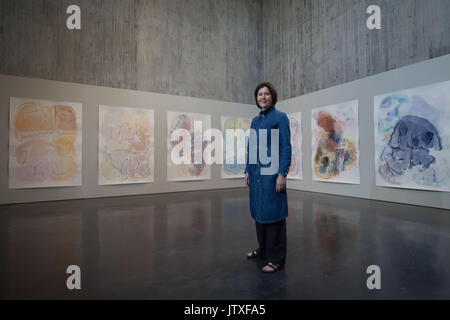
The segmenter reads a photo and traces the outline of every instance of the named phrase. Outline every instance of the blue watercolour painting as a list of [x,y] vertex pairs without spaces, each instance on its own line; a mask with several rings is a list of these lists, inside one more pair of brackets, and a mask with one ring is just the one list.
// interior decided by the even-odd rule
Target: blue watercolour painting
[[376,182],[378,186],[450,192],[450,81],[375,97],[374,101],[375,139],[375,158]]

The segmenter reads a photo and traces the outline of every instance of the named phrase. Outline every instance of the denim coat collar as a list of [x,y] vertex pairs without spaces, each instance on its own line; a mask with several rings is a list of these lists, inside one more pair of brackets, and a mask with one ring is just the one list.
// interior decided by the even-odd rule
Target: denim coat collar
[[276,110],[274,106],[273,105],[263,111],[260,111],[259,116],[263,116],[267,115],[270,112],[274,110]]

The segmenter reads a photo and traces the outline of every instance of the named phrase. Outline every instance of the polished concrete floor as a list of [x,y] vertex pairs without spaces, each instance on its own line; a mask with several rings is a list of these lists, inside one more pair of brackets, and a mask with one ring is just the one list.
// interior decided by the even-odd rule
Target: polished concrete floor
[[[259,271],[264,261],[247,261],[245,253],[257,245],[254,225],[249,215],[247,189],[230,189],[209,191],[13,205],[0,205],[0,299],[21,299],[249,299],[450,299],[450,211],[444,210],[298,191],[289,191],[288,252],[286,268],[275,274],[265,274]],[[81,269],[81,290],[68,291],[66,268],[70,265],[78,265]],[[375,264],[381,269],[381,290],[369,290],[366,285],[367,267]]]

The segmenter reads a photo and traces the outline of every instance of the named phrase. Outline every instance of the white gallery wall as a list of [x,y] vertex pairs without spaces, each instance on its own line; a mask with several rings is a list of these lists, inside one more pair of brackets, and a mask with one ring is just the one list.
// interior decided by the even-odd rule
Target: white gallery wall
[[[214,164],[211,168],[211,180],[167,182],[167,111],[206,114],[211,116],[211,127],[221,129],[221,116],[228,116],[246,118],[253,118],[258,112],[257,107],[251,105],[145,92],[55,81],[0,75],[0,128],[1,132],[0,181],[0,204],[102,197],[133,195],[228,188],[243,186],[243,179],[221,179],[221,165]],[[9,189],[8,181],[9,139],[9,124],[10,102],[11,97],[41,100],[74,102],[82,104],[82,186]],[[99,109],[100,105],[150,109],[154,110],[154,146],[155,150],[154,167],[154,181],[150,183],[118,185],[98,185],[98,143]]]
[[[303,159],[302,167],[303,171],[303,180],[288,180],[288,189],[310,191],[354,197],[395,202],[416,205],[450,209],[450,193],[444,192],[404,189],[376,186],[375,173],[374,101],[374,97],[407,89],[419,87],[450,80],[450,54],[441,57],[380,74],[284,101],[278,103],[278,110],[288,113],[302,112],[302,125],[303,143],[302,147]],[[359,154],[360,184],[348,184],[313,181],[312,164],[311,109],[348,102],[354,100],[359,100]],[[450,159],[446,159],[449,164]]]

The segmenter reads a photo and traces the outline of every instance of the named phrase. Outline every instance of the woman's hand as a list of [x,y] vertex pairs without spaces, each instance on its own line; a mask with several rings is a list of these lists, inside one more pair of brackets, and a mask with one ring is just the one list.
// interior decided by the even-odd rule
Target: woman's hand
[[246,173],[244,178],[245,184],[248,188],[249,185],[249,175],[250,174]]
[[278,177],[276,183],[276,192],[279,193],[283,192],[286,188],[286,177],[282,175],[278,175]]

